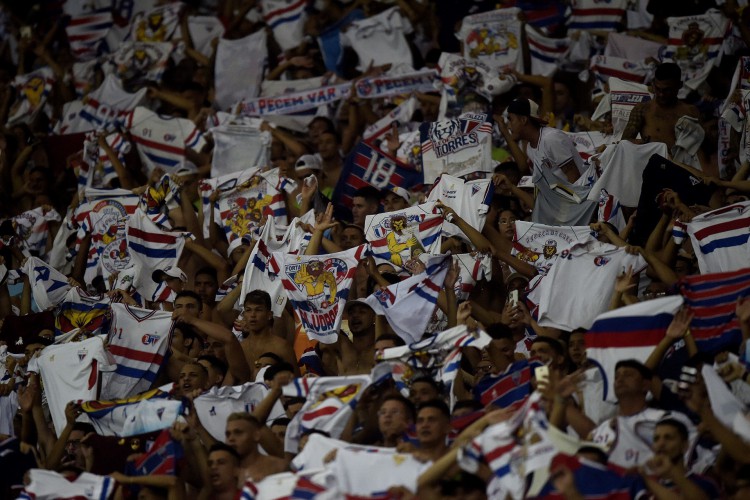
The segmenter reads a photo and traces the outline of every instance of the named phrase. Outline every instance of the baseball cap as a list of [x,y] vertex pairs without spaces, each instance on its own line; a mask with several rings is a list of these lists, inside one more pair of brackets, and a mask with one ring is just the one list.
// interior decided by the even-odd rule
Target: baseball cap
[[157,283],[164,281],[167,277],[176,278],[180,279],[184,284],[188,281],[185,273],[178,267],[174,266],[170,266],[162,270],[157,270],[152,273],[152,280]]
[[365,299],[359,298],[358,299],[350,300],[347,301],[345,307],[344,311],[348,311],[350,307],[352,307],[357,304],[365,306],[371,309],[373,308],[367,303]]
[[533,101],[528,99],[514,99],[509,105],[506,112],[515,114],[521,116],[526,116],[546,125],[547,121],[541,117],[539,105]]
[[310,154],[305,154],[300,157],[295,164],[295,171],[305,170],[306,169],[318,171],[321,170],[321,164],[320,160],[317,156]]
[[406,189],[396,186],[389,189],[385,190],[383,194],[384,199],[390,192],[404,199],[408,203],[410,203],[410,194]]

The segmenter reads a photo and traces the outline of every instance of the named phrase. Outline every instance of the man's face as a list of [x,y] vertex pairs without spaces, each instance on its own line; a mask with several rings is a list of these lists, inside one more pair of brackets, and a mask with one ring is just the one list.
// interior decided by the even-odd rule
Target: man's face
[[513,239],[515,232],[515,227],[516,217],[514,213],[508,210],[505,210],[500,213],[498,221],[499,231],[502,235],[508,239]]
[[548,365],[553,362],[556,356],[555,352],[550,345],[545,342],[534,342],[530,349],[530,358],[535,358],[544,364]]
[[322,160],[327,161],[335,159],[338,154],[338,145],[336,137],[333,133],[325,132],[319,136],[317,141],[318,147],[318,152]]
[[257,448],[259,433],[252,423],[245,420],[233,420],[228,422],[225,433],[226,437],[226,444],[234,448],[241,457],[245,457]]
[[238,477],[238,465],[235,457],[228,452],[223,450],[217,450],[210,453],[208,457],[208,463],[211,487],[218,490],[222,490],[236,485]]
[[525,122],[526,118],[515,114],[516,113],[508,113],[508,118],[507,123],[513,140],[518,141],[521,137],[521,130]]
[[672,106],[677,103],[679,90],[682,86],[681,82],[673,80],[654,80],[653,84],[652,84],[654,92],[654,99],[659,106]]
[[179,377],[178,388],[182,395],[186,395],[197,389],[204,390],[206,387],[207,377],[205,369],[201,365],[191,364],[186,364],[181,369]]
[[178,278],[171,277],[167,277],[165,280],[166,284],[174,291],[179,293],[179,292],[183,291],[184,283]]
[[410,399],[416,405],[438,397],[439,395],[434,386],[427,382],[421,381],[413,382],[410,388]]
[[615,371],[614,388],[615,396],[619,399],[624,396],[641,395],[645,396],[648,390],[648,381],[641,375],[639,371],[631,367],[620,367]]
[[390,436],[399,435],[406,431],[412,421],[402,403],[395,400],[388,400],[382,404],[378,412],[378,424],[380,432],[385,436]]
[[24,366],[39,352],[46,346],[42,345],[44,344],[34,343],[26,346],[24,352],[25,356],[22,362],[22,366]]
[[190,349],[192,345],[193,340],[185,339],[184,335],[181,329],[178,326],[174,328],[171,343],[171,347],[174,351],[182,353],[187,353]]
[[282,443],[284,442],[287,428],[287,424],[275,424],[271,426],[271,431]]
[[348,313],[349,321],[348,319],[349,328],[353,335],[356,335],[364,332],[374,325],[375,315],[371,308],[362,304],[356,304],[349,308]]
[[192,297],[183,296],[176,299],[173,304],[174,311],[182,311],[185,315],[193,317],[198,317],[200,313],[200,305],[198,301]]
[[405,209],[409,207],[409,203],[403,198],[394,193],[388,193],[383,200],[383,203],[385,212],[390,212]]
[[198,365],[199,364],[204,367],[208,375],[208,386],[211,387],[217,386],[221,386],[224,377],[223,374],[214,367],[207,360],[203,359],[198,361]]
[[85,469],[85,458],[84,456],[81,442],[85,436],[84,432],[79,430],[72,430],[65,445],[66,458],[74,463],[72,464]]
[[244,323],[244,329],[249,333],[261,332],[267,328],[272,318],[272,314],[264,305],[258,304],[245,304],[243,313]]
[[568,346],[568,352],[571,359],[576,365],[581,365],[586,359],[585,337],[583,332],[576,332],[571,334]]
[[197,274],[194,283],[196,293],[201,296],[201,299],[206,303],[211,304],[215,301],[215,297],[218,289],[218,284],[211,275],[205,274]]
[[450,421],[443,413],[436,408],[426,407],[419,411],[417,416],[416,429],[417,436],[421,445],[435,445],[445,441],[450,429]]
[[364,227],[365,219],[367,215],[373,215],[377,213],[377,204],[375,203],[368,202],[366,198],[359,196],[354,196],[352,204],[352,213],[353,223],[358,226]]
[[674,463],[681,461],[686,450],[687,444],[675,427],[671,425],[657,425],[654,432],[654,439],[652,449],[655,453],[665,455]]
[[341,247],[345,250],[351,249],[364,243],[365,241],[362,231],[356,228],[350,227],[346,227],[341,233],[340,237],[340,241]]
[[513,362],[515,350],[515,345],[511,339],[495,339],[491,341],[488,347],[488,351],[491,357],[496,359],[499,358],[508,363]]

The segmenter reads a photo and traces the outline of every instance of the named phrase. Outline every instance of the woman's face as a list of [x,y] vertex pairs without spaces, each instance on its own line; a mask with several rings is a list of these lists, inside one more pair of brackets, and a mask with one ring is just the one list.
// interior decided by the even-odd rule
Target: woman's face
[[513,238],[515,231],[515,223],[517,219],[514,213],[508,210],[504,210],[500,212],[498,222],[498,226],[500,234],[504,237],[510,240]]

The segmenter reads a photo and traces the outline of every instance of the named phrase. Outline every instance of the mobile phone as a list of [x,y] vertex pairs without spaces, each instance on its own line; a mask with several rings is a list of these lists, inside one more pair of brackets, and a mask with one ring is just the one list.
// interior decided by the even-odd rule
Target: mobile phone
[[545,365],[535,368],[535,378],[538,383],[542,382],[546,384],[549,378],[549,367]]
[[516,307],[518,306],[519,294],[518,290],[513,290],[512,292],[511,290],[509,297],[509,301],[512,307]]

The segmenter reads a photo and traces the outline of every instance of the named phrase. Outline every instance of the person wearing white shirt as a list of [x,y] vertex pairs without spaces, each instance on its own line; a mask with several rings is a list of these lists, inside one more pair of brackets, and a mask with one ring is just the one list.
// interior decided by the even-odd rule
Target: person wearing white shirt
[[548,170],[559,179],[572,183],[576,181],[585,170],[583,161],[570,137],[560,130],[546,126],[547,121],[542,118],[538,104],[528,99],[514,99],[507,108],[508,123],[512,139],[516,141],[522,140],[527,142],[525,153],[527,158],[526,162],[536,177],[541,169]]

